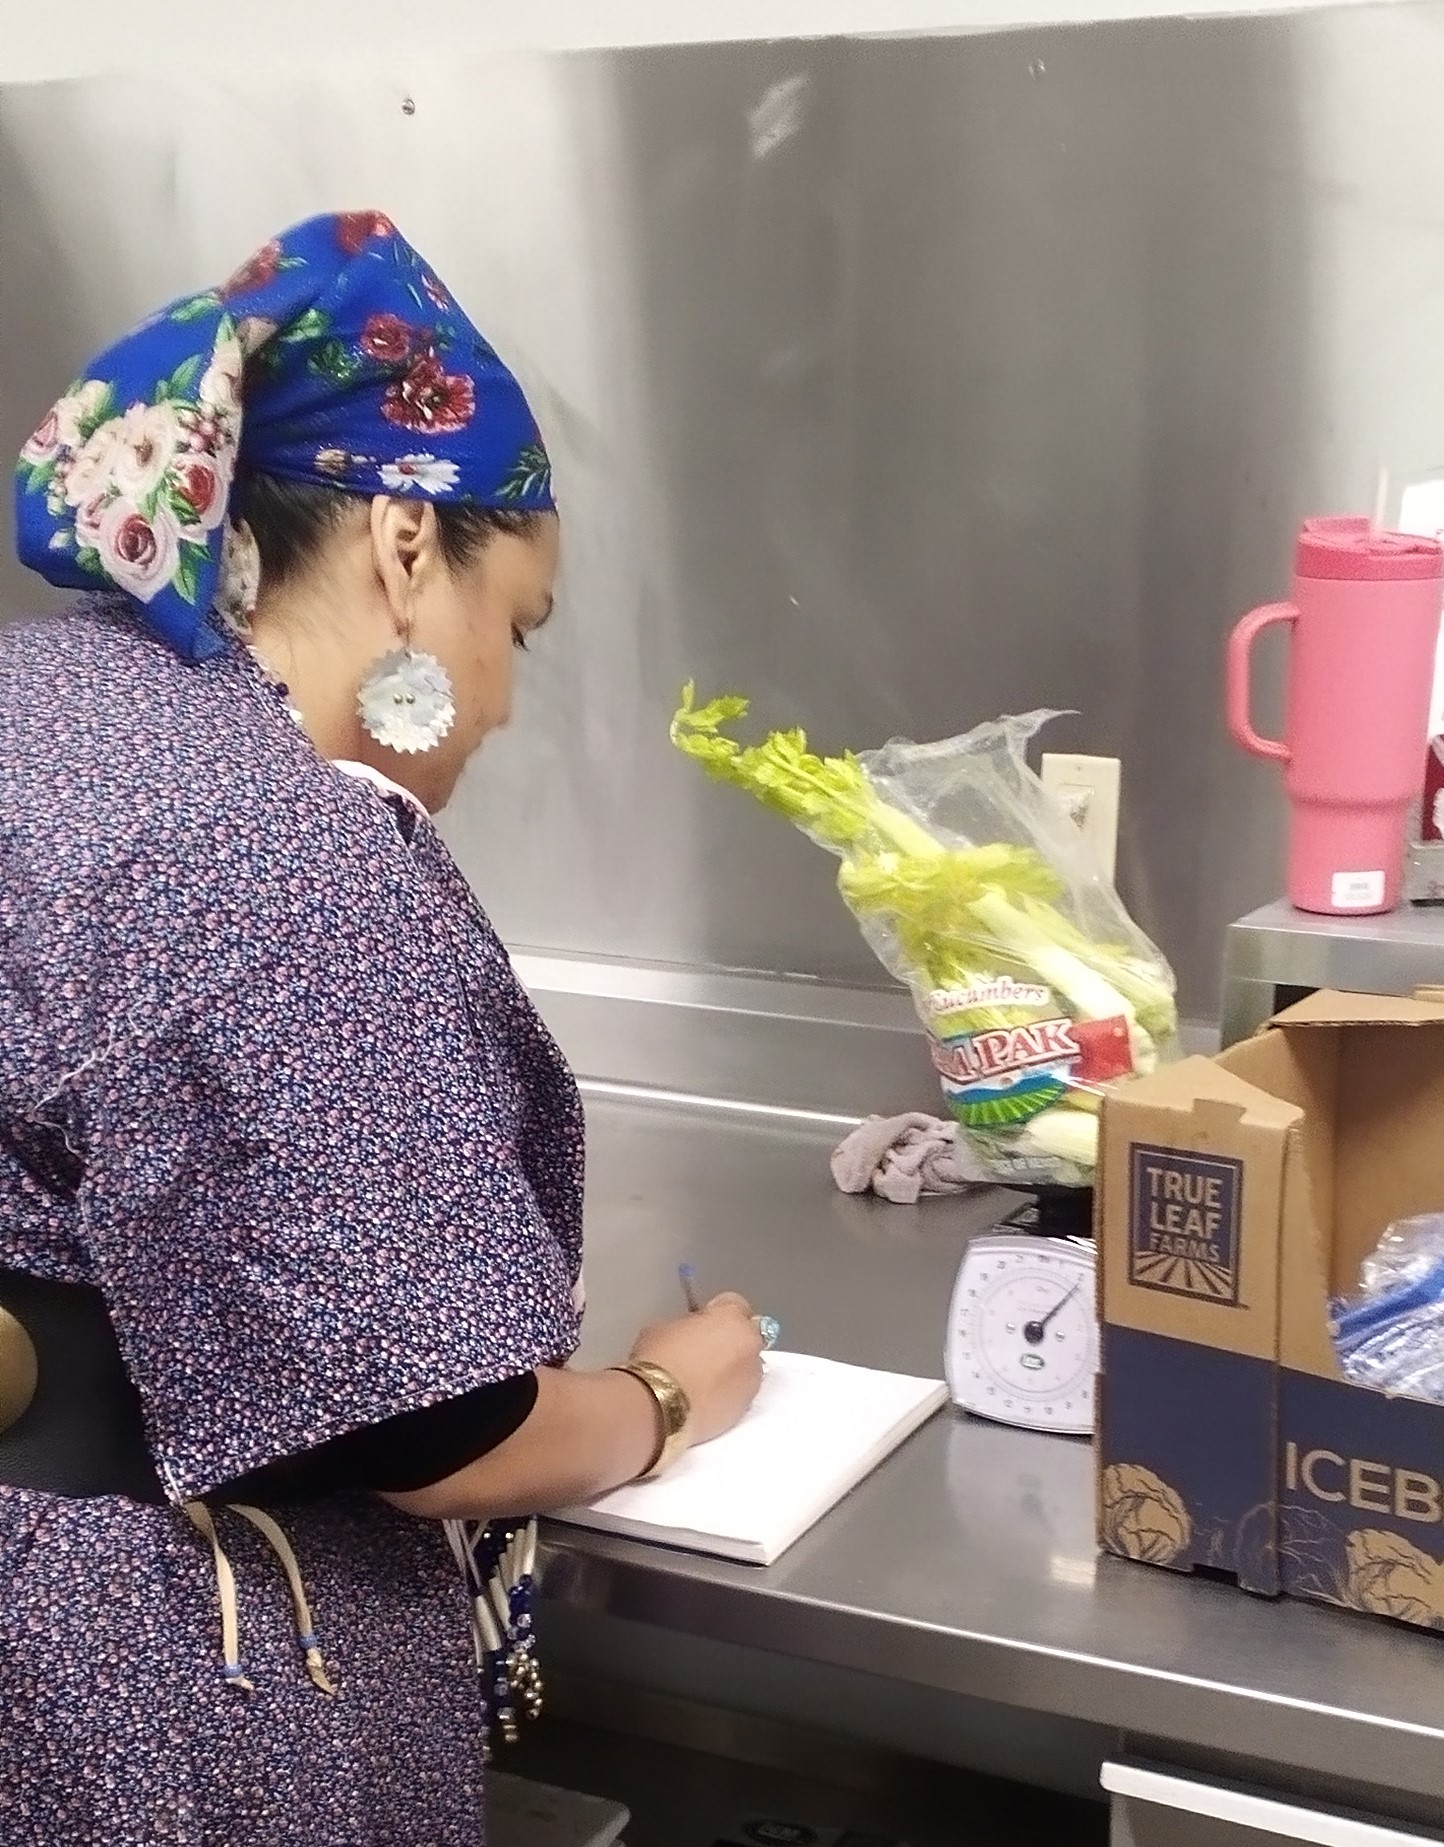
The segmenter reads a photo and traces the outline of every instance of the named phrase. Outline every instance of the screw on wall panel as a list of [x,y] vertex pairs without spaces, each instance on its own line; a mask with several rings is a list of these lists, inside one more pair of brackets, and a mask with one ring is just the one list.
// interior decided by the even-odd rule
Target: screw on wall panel
[[403,101],[401,106],[403,115],[412,116],[416,113],[416,103],[411,97],[407,97]]

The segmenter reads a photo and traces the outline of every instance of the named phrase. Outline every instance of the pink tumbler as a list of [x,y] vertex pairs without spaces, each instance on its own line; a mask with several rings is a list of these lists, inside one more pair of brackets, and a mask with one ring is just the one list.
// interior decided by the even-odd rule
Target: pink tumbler
[[[1255,609],[1236,626],[1227,648],[1227,717],[1232,736],[1247,752],[1285,764],[1285,787],[1291,803],[1288,894],[1296,908],[1319,914],[1366,914],[1390,911],[1400,902],[1408,809],[1419,793],[1444,585],[1444,550],[1438,541],[1379,530],[1363,517],[1308,520],[1299,532],[1292,600]],[[1251,723],[1249,674],[1252,643],[1265,626],[1291,624],[1284,742],[1260,738]]]

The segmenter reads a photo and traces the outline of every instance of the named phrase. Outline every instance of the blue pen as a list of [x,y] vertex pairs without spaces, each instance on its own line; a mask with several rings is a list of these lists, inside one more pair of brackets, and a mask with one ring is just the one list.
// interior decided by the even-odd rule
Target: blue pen
[[[702,1305],[697,1291],[695,1267],[689,1263],[682,1263],[677,1270],[689,1313],[700,1313]],[[753,1318],[765,1347],[769,1350],[776,1345],[781,1333],[780,1323],[773,1316],[764,1315]]]

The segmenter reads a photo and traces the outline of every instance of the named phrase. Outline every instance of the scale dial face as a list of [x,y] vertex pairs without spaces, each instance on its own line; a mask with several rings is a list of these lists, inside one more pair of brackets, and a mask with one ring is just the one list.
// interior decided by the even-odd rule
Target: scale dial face
[[1098,1350],[1094,1255],[1090,1244],[1025,1235],[998,1234],[975,1239],[967,1249],[955,1284],[949,1317],[946,1357],[947,1378],[954,1401],[966,1411],[998,1422],[1074,1435],[1092,1433],[1094,1384]]

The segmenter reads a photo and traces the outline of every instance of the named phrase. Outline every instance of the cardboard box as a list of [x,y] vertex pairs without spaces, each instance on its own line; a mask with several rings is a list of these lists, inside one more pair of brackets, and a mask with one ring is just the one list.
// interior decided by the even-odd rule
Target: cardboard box
[[1319,993],[1280,1016],[1263,1034],[1212,1059],[1190,1058],[1110,1095],[1103,1110],[1097,1206],[1101,1343],[1097,1442],[1099,1539],[1103,1550],[1177,1570],[1219,1570],[1252,1592],[1305,1598],[1444,1628],[1444,1408],[1347,1383],[1333,1358],[1328,1300],[1355,1290],[1361,1263],[1393,1220],[1444,1206],[1444,997],[1411,999]]

